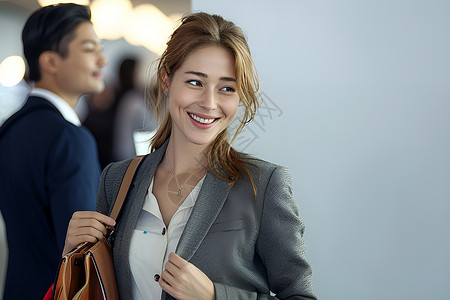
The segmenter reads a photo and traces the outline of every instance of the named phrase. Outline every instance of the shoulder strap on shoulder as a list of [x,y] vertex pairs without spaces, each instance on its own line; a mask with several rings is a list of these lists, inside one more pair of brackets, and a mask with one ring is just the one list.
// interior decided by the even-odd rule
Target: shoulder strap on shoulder
[[133,180],[135,174],[144,156],[136,156],[130,163],[122,180],[122,182],[118,192],[114,206],[110,215],[112,219],[116,220],[118,216],[127,195],[130,186]]

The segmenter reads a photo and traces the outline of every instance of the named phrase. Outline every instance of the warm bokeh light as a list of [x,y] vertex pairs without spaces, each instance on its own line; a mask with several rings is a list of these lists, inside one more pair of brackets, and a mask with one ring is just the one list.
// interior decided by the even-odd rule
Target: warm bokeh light
[[0,84],[6,87],[11,87],[17,84],[22,80],[25,73],[25,64],[21,56],[10,56],[3,60],[3,61],[0,65]]
[[39,5],[44,6],[46,6],[61,3],[73,3],[81,5],[88,5],[90,4],[90,0],[61,0],[57,1],[51,0],[38,0]]
[[164,51],[168,38],[172,32],[173,28],[171,20],[155,6],[151,4],[143,4],[136,7],[130,15],[125,30],[124,38],[130,43],[134,45],[142,45],[144,46],[153,52],[159,55]]
[[182,16],[181,14],[174,14],[167,16],[153,4],[142,4],[134,7],[130,0],[93,0],[91,4],[89,0],[83,0],[79,1],[71,0],[56,1],[44,0],[38,0],[39,4],[43,6],[59,3],[64,3],[71,2],[86,5],[90,5],[93,26],[98,36],[102,39],[106,39],[113,40],[123,38],[129,43],[136,46],[143,46],[158,55],[162,54],[166,46],[167,41],[170,35],[177,26]]
[[118,39],[122,37],[124,28],[129,15],[133,10],[132,3],[128,0],[96,0],[91,3],[92,20],[95,30],[98,36],[103,39]]

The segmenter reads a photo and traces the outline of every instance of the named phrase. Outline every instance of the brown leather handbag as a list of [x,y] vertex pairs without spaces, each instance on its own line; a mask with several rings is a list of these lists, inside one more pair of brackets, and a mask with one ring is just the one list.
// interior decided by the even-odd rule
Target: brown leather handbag
[[[118,300],[119,298],[113,263],[112,252],[109,241],[114,232],[110,232],[107,236],[95,243],[85,242],[65,255],[62,259],[59,266],[52,294],[52,299],[58,300],[75,299],[85,300],[90,299]],[[132,160],[126,171],[123,179],[112,211],[110,217],[116,220],[123,204],[136,171],[143,157],[139,156]]]

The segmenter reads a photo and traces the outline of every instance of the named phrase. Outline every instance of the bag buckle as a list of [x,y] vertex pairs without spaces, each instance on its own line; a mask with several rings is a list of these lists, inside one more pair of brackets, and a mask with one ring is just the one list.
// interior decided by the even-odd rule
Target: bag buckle
[[82,258],[76,258],[74,261],[74,265],[77,266],[82,266],[84,262],[84,259]]

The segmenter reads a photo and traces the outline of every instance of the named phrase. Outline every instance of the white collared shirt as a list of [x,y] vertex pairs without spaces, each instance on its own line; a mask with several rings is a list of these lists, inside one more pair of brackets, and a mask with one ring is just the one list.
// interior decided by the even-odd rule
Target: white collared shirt
[[143,207],[139,215],[133,235],[130,242],[129,261],[131,273],[131,286],[134,299],[150,300],[153,299],[157,300],[161,299],[162,290],[155,278],[160,276],[168,259],[169,254],[175,251],[182,233],[190,216],[204,180],[205,175],[197,184],[175,213],[170,221],[168,229],[165,227],[158,203],[156,198],[152,192],[153,184],[153,179],[148,189]]
[[30,96],[36,96],[41,97],[47,100],[53,104],[67,121],[79,127],[81,124],[80,120],[73,108],[64,100],[60,97],[52,92],[44,89],[37,88],[33,88],[30,93]]

